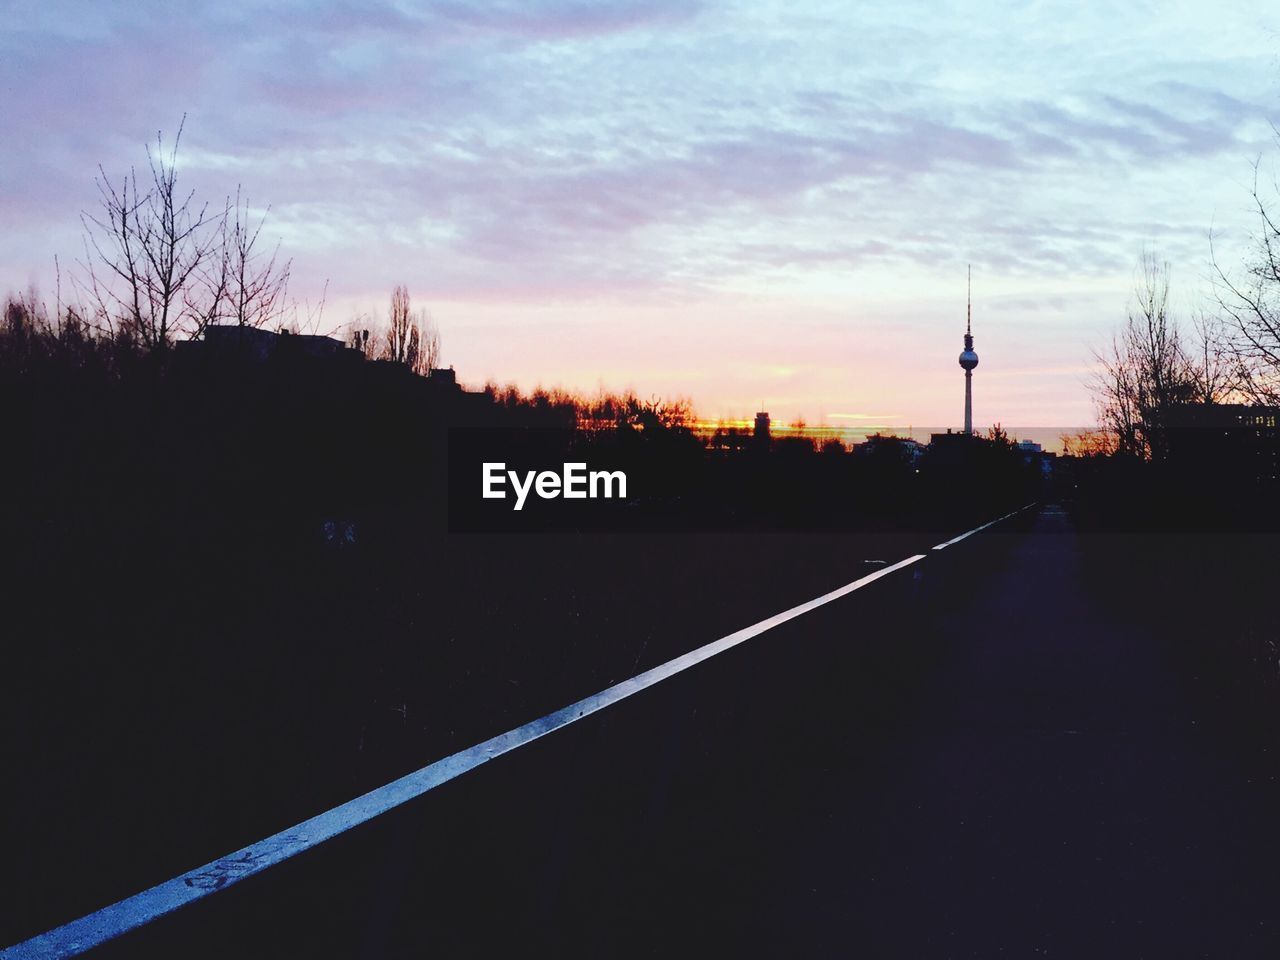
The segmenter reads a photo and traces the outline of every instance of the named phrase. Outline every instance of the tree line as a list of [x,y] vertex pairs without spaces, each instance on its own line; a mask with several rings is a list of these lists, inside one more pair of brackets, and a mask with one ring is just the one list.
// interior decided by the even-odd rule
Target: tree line
[[[178,341],[198,339],[212,325],[320,332],[328,288],[315,305],[290,295],[292,260],[281,255],[279,244],[268,246],[263,234],[270,208],[256,209],[239,185],[218,204],[202,199],[179,183],[178,154],[186,118],[168,146],[160,132],[146,150],[146,166],[113,177],[100,165],[96,179],[98,206],[81,214],[84,249],[64,278],[59,264],[56,302],[52,309],[33,291],[8,295],[4,308],[4,347],[8,354],[47,358],[92,355],[116,368],[124,358],[165,354]],[[401,363],[423,376],[441,364],[440,332],[426,311],[412,307],[407,286],[395,286],[385,320],[375,312],[358,316],[344,326],[343,340],[367,357]]]
[[1170,414],[1178,407],[1192,404],[1209,405],[1231,402],[1273,407],[1280,405],[1280,216],[1280,185],[1265,191],[1259,186],[1260,164],[1255,164],[1251,196],[1256,221],[1244,262],[1233,268],[1221,261],[1211,236],[1209,260],[1213,290],[1208,302],[1194,308],[1188,322],[1178,315],[1171,303],[1171,266],[1150,250],[1142,253],[1125,321],[1104,348],[1095,352],[1097,371],[1091,384],[1101,430],[1098,434],[1068,439],[1068,448],[1084,454],[1113,454],[1159,464],[1167,457]]

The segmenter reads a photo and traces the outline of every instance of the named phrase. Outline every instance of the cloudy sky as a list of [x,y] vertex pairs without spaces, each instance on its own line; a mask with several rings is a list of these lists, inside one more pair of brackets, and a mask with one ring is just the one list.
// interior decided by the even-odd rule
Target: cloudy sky
[[762,401],[777,418],[837,424],[959,424],[966,263],[973,263],[977,423],[1066,427],[1092,420],[1086,383],[1091,351],[1121,317],[1144,244],[1172,262],[1184,307],[1204,288],[1211,228],[1230,252],[1247,236],[1252,162],[1277,156],[1270,123],[1280,118],[1280,16],[1258,2],[1143,2],[1085,5],[1072,2],[724,3],[557,0],[378,4],[347,3],[0,2],[4,148],[0,174],[0,288],[53,290],[55,253],[65,265],[80,253],[79,213],[94,206],[97,165],[114,175],[145,161],[144,143],[188,117],[179,161],[185,182],[213,200],[241,187],[256,205],[271,205],[266,231],[294,261],[294,295],[315,302],[328,281],[325,331],[384,306],[393,285],[404,282],[441,328],[446,358],[465,380],[689,395],[706,416],[748,416]]

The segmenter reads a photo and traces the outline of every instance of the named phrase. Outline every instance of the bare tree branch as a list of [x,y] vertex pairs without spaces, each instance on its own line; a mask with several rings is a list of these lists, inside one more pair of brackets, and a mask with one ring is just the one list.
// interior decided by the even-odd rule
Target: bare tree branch
[[1115,439],[1117,453],[1158,461],[1166,455],[1166,434],[1171,407],[1198,398],[1200,383],[1211,374],[1199,372],[1185,350],[1178,326],[1171,316],[1169,306],[1171,281],[1169,264],[1144,251],[1137,272],[1134,294],[1123,328],[1104,351],[1094,353],[1100,368],[1092,383],[1101,426]]
[[100,166],[98,182],[100,213],[81,215],[85,231],[85,260],[80,264],[81,288],[89,294],[99,316],[150,350],[167,348],[177,336],[194,336],[218,316],[222,288],[216,282],[212,290],[198,290],[199,282],[221,274],[220,269],[208,270],[225,234],[225,221],[195,200],[194,193],[180,193],[177,178],[177,153],[186,117],[166,154],[162,135],[158,133],[155,148],[147,148],[150,182],[143,190],[133,169],[116,187]]
[[1236,280],[1220,262],[1211,236],[1211,257],[1218,303],[1221,312],[1223,344],[1233,370],[1234,388],[1253,402],[1268,405],[1280,404],[1280,224],[1270,208],[1280,194],[1273,182],[1270,197],[1264,197],[1259,185],[1261,160],[1255,161],[1251,195],[1257,221],[1250,258],[1244,265],[1244,276]]

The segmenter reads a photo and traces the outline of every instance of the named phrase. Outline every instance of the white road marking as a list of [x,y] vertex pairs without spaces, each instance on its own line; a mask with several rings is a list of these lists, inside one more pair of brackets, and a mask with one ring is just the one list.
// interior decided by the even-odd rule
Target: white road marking
[[933,546],[932,550],[942,550],[963,540],[970,536],[1037,505],[1032,503],[965,532],[943,543]]
[[867,575],[844,586],[730,634],[550,714],[454,754],[272,836],[62,926],[0,951],[2,960],[52,959],[74,956],[260,872],[405,803],[493,759],[586,717],[782,624],[814,610],[926,557],[918,554]]

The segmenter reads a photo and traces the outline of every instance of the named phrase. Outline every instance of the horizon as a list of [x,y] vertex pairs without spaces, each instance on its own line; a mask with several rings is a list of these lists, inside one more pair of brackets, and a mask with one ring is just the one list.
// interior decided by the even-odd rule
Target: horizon
[[0,284],[50,294],[80,250],[80,212],[94,209],[97,164],[113,177],[142,162],[158,128],[168,141],[187,115],[179,159],[182,181],[210,201],[237,190],[270,209],[263,236],[293,260],[292,294],[314,306],[329,286],[321,333],[385,308],[393,285],[403,283],[441,329],[444,359],[467,382],[686,397],[706,420],[748,420],[763,397],[775,423],[831,424],[849,429],[961,423],[966,264],[973,263],[975,427],[1094,423],[1087,385],[1093,355],[1123,318],[1138,256],[1148,247],[1171,262],[1181,316],[1205,295],[1210,229],[1230,264],[1248,240],[1250,163],[1271,148],[1280,76],[1273,51],[1277,20],[1241,5],[1186,4],[1157,18],[1142,7],[1101,15],[1060,3],[1034,11],[996,3],[969,14],[936,3],[851,12],[836,4],[588,4],[555,0],[485,12],[463,3],[356,13],[341,5],[260,11],[250,6],[176,14],[149,5],[108,13],[90,4],[15,5],[0,74],[12,97],[11,141],[29,145],[6,164]]

